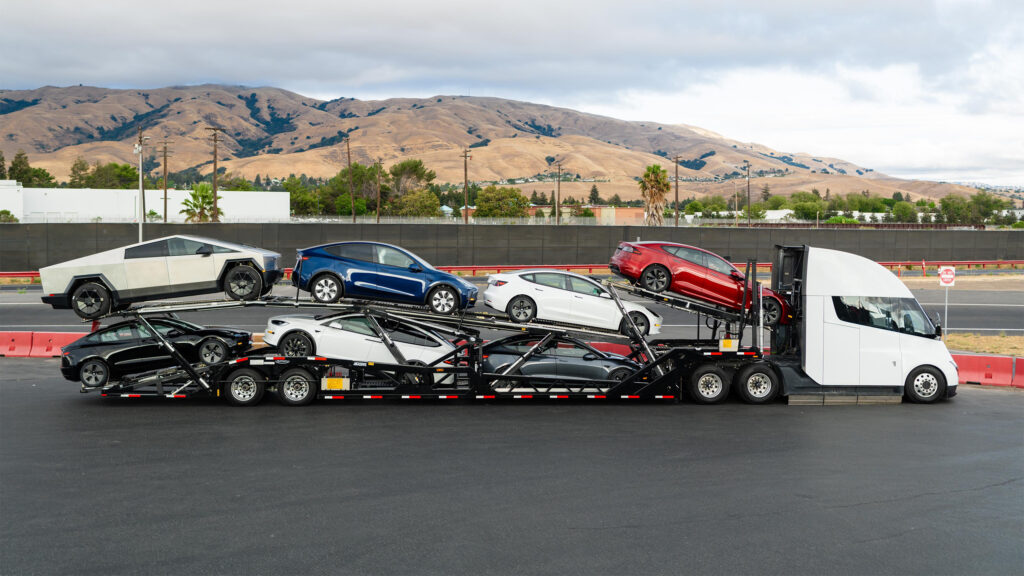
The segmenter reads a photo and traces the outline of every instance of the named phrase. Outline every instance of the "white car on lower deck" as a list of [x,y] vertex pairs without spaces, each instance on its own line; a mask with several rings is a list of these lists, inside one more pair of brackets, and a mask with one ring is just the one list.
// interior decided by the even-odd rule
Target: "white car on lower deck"
[[[485,305],[506,314],[514,322],[527,322],[535,318],[625,332],[624,320],[618,307],[608,290],[587,277],[569,272],[550,269],[530,269],[512,272],[489,275],[488,286],[483,296]],[[621,301],[624,307],[643,334],[653,335],[660,334],[663,318],[645,307],[630,301]]]
[[[361,313],[343,313],[323,316],[295,315],[276,316],[269,319],[264,336],[264,343],[277,348],[285,357],[321,356],[335,359],[396,364],[396,359],[365,315]],[[375,316],[374,320],[388,335],[408,363],[428,365],[450,353],[456,347],[440,334],[407,323],[387,321]]]

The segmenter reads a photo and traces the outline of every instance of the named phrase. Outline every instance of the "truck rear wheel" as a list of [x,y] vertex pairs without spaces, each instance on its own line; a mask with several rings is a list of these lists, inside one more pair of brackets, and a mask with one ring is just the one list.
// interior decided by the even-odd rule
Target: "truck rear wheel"
[[305,369],[295,368],[287,371],[282,375],[277,386],[278,397],[281,403],[287,406],[303,406],[312,403],[316,396],[318,389],[317,381],[313,375]]
[[688,391],[695,402],[702,404],[715,404],[724,401],[729,391],[729,380],[722,369],[712,364],[706,364],[696,368],[691,374],[688,384]]
[[762,363],[755,363],[742,368],[737,374],[735,383],[739,395],[743,401],[749,404],[762,404],[770,402],[775,399],[779,392],[779,385],[778,378],[774,371],[769,365]]
[[262,375],[253,369],[244,368],[231,373],[228,379],[223,386],[223,392],[229,404],[236,406],[252,406],[260,403],[265,391],[265,382]]

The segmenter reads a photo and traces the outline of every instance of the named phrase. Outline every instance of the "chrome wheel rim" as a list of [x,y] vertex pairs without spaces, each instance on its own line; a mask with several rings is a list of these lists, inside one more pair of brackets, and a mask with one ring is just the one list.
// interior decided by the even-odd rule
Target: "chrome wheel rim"
[[723,386],[721,378],[714,374],[705,374],[698,379],[697,386],[698,393],[705,398],[713,398],[717,396],[721,393]]
[[317,300],[322,302],[333,301],[336,297],[338,293],[338,287],[336,282],[330,278],[322,278],[314,285],[314,294]]
[[772,387],[771,379],[766,374],[760,373],[754,373],[746,380],[746,387],[749,394],[755,398],[766,398],[771,391]]
[[232,274],[231,279],[229,283],[232,293],[242,296],[247,296],[254,290],[255,283],[248,273],[239,271]]
[[99,312],[102,308],[104,299],[97,290],[92,289],[81,292],[76,299],[75,305],[80,312],[87,314],[93,314]]
[[938,380],[932,373],[924,372],[915,377],[913,384],[913,388],[916,394],[921,398],[925,399],[930,398],[938,393]]
[[442,289],[435,292],[432,298],[432,307],[435,311],[445,313],[449,312],[454,308],[455,302],[454,294],[450,290]]
[[212,341],[203,344],[200,352],[200,356],[203,361],[208,364],[214,364],[223,360],[226,355],[223,345],[218,342]]
[[762,302],[762,308],[764,315],[764,321],[769,324],[773,324],[778,321],[781,315],[781,308],[775,300],[767,299]]
[[513,318],[518,321],[528,321],[533,315],[533,306],[527,299],[519,299],[512,303],[511,311]]
[[231,396],[240,402],[247,402],[252,400],[256,396],[258,385],[253,377],[247,376],[241,376],[232,381],[230,388]]
[[309,395],[311,387],[310,382],[304,377],[300,375],[292,375],[286,379],[282,386],[281,393],[289,400],[295,402],[302,401]]
[[655,291],[663,291],[668,285],[667,275],[663,269],[659,268],[655,268],[647,271],[645,274],[646,278],[645,283],[650,290]]
[[99,386],[103,381],[106,374],[105,369],[98,363],[93,362],[83,368],[81,376],[83,383],[89,386]]
[[305,338],[298,336],[294,336],[286,339],[284,343],[283,350],[286,356],[292,357],[309,356],[309,346]]

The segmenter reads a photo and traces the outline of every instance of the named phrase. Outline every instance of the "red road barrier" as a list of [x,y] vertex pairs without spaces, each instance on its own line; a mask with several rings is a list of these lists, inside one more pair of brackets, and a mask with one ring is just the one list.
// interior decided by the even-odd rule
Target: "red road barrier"
[[1013,376],[1011,386],[1024,389],[1024,358],[1015,358],[1014,363]]
[[28,357],[30,352],[32,341],[32,332],[0,332],[0,356],[13,357]]
[[592,347],[600,351],[617,354],[624,356],[628,356],[632,351],[629,345],[606,342],[588,342]]
[[959,368],[959,384],[977,384],[993,386],[1012,386],[1014,359],[1010,357],[963,355],[952,355]]
[[83,333],[44,332],[34,332],[32,335],[32,345],[28,357],[43,358],[57,357],[61,356],[61,347],[69,344],[81,338],[87,334]]
[[40,276],[40,273],[37,271],[27,271],[25,272],[0,272],[0,278],[36,278]]

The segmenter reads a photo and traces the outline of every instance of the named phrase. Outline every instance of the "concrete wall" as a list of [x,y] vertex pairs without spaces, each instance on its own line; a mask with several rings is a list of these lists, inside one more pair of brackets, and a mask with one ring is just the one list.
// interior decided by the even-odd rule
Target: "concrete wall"
[[[150,224],[145,227],[146,239],[176,234],[195,234],[258,246],[281,252],[288,267],[293,264],[295,249],[330,242],[361,239],[387,242],[403,246],[436,265],[527,264],[606,264],[620,240],[666,240],[699,246],[739,262],[751,258],[768,261],[776,244],[804,244],[853,252],[877,261],[930,260],[977,260],[1024,259],[1024,231],[765,229],[721,228],[657,228],[618,226],[475,225],[357,224]],[[36,270],[46,265],[137,242],[137,225],[91,223],[83,224],[0,224],[0,271]]]

